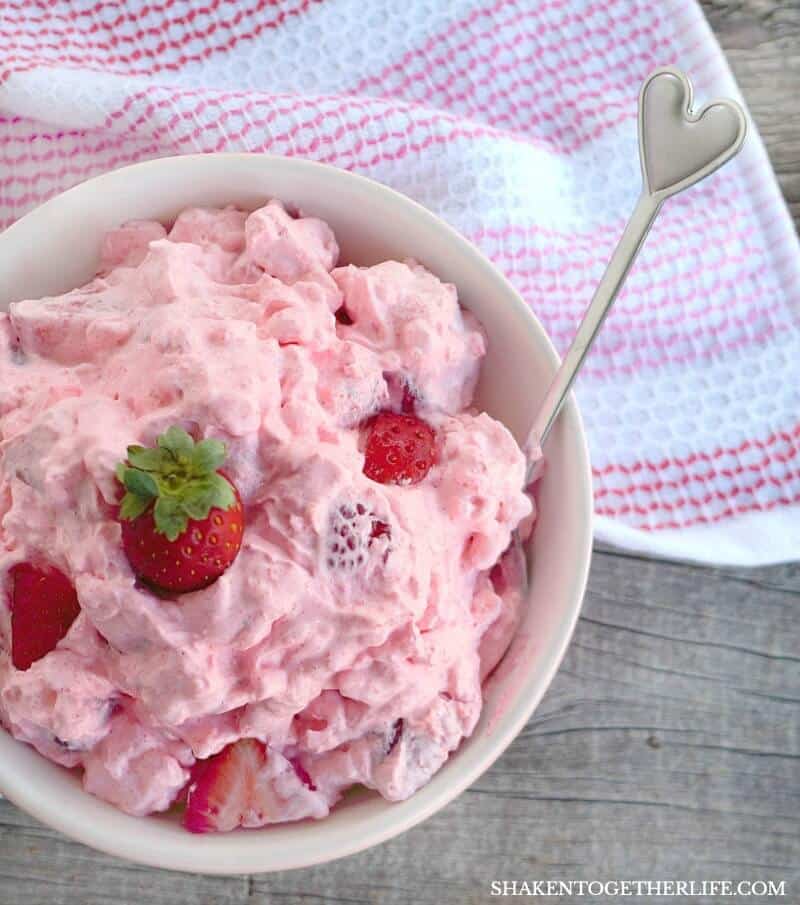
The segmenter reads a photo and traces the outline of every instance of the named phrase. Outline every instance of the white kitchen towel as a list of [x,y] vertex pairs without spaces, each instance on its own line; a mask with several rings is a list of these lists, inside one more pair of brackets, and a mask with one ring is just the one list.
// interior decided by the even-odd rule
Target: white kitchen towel
[[[648,71],[673,63],[691,74],[699,100],[738,92],[699,8],[690,0],[448,0],[151,0],[142,3],[95,0],[4,1],[0,9],[0,225],[6,225],[46,198],[94,174],[144,158],[200,151],[248,150],[309,157],[370,175],[419,200],[468,236],[510,277],[563,352],[639,192],[636,134],[637,91]],[[577,393],[589,436],[594,472],[598,539],[643,552],[714,562],[753,564],[800,557],[800,261],[798,242],[757,133],[752,129],[741,157],[694,189],[668,202],[580,377]]]

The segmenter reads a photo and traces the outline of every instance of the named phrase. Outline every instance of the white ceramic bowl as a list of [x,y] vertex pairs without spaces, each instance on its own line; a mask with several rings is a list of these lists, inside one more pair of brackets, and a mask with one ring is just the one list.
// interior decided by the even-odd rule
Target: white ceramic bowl
[[[0,791],[23,809],[67,835],[106,852],[159,867],[209,873],[263,872],[305,866],[344,856],[389,839],[432,815],[454,798],[490,766],[523,727],[543,695],[565,652],[582,603],[591,550],[591,478],[584,436],[577,408],[570,400],[548,440],[548,464],[539,491],[540,515],[529,551],[531,583],[523,622],[504,662],[488,684],[482,717],[475,731],[433,779],[408,801],[391,804],[367,793],[344,801],[327,819],[203,837],[189,834],[171,817],[132,818],[84,792],[76,775],[53,765],[0,729]],[[63,292],[88,280],[93,274],[103,233],[131,218],[153,218],[168,222],[185,206],[234,204],[250,209],[275,196],[331,223],[342,248],[342,259],[360,264],[414,256],[441,278],[456,284],[461,302],[478,316],[489,334],[489,349],[479,390],[479,405],[506,424],[522,442],[533,412],[557,364],[557,357],[541,325],[508,282],[471,244],[431,213],[400,194],[362,177],[308,161],[259,155],[218,154],[159,159],[121,169],[86,182],[43,204],[0,235],[0,307],[16,300]]]

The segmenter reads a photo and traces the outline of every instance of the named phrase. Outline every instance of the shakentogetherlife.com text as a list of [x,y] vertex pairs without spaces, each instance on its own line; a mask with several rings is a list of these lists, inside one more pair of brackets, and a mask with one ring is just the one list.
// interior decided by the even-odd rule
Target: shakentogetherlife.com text
[[757,880],[749,881],[708,880],[700,881],[678,880],[610,880],[606,881],[564,880],[537,881],[533,880],[493,880],[490,884],[490,896],[518,896],[556,897],[565,896],[590,897],[696,896],[741,897],[760,896],[787,896],[789,892],[786,881]]

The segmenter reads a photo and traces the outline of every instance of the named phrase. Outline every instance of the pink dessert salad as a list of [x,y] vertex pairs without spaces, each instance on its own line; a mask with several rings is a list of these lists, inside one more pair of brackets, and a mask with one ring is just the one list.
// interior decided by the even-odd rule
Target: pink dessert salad
[[131,222],[105,236],[99,273],[89,284],[61,296],[15,303],[0,318],[0,721],[15,736],[65,768],[81,767],[86,790],[135,816],[181,806],[186,828],[199,833],[325,816],[348,788],[362,784],[390,800],[405,799],[426,782],[473,729],[481,711],[483,680],[503,655],[516,626],[522,588],[510,546],[514,529],[531,515],[523,455],[506,427],[471,406],[486,339],[480,325],[458,305],[456,290],[413,261],[339,267],[336,238],[321,220],[293,216],[275,200],[250,215],[234,209],[183,211],[169,231],[156,222]]

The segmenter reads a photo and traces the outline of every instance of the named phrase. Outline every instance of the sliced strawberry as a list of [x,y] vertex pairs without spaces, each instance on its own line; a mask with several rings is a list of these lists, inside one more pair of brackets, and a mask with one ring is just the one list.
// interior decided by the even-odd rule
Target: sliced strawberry
[[387,741],[386,756],[392,752],[399,741],[404,729],[404,720],[400,717],[395,723],[392,728],[391,734],[388,737]]
[[384,412],[377,415],[369,424],[363,472],[370,479],[383,484],[415,484],[424,479],[436,460],[436,434],[432,427],[417,416],[390,412]]
[[116,475],[127,491],[120,505],[123,547],[133,569],[139,577],[160,590],[182,593],[206,587],[222,575],[235,559],[241,547],[243,532],[243,506],[237,490],[226,476],[219,470],[225,459],[225,445],[218,440],[209,439],[196,443],[183,429],[172,427],[158,439],[157,447],[128,446],[128,461],[118,467]]
[[26,670],[35,662],[54,649],[65,636],[81,610],[75,589],[67,577],[55,568],[40,569],[26,562],[15,565],[11,570],[13,585],[11,608],[12,662],[17,670]]
[[326,562],[329,568],[340,571],[354,571],[364,566],[372,554],[379,546],[383,547],[384,558],[389,553],[385,543],[378,545],[374,543],[383,537],[391,541],[391,529],[389,523],[360,503],[338,503],[331,511],[328,537],[326,543]]
[[418,400],[418,396],[413,391],[408,383],[404,383],[401,399],[401,411],[406,414],[413,415],[415,411]]
[[267,755],[265,746],[255,739],[243,739],[228,746],[217,754],[196,764],[192,771],[183,823],[187,830],[196,833],[215,831],[226,832],[241,826],[252,809],[256,796],[255,792],[259,773],[266,763]]
[[388,390],[391,409],[402,413],[411,415],[415,414],[417,405],[419,401],[419,395],[417,391],[412,385],[407,376],[401,373],[388,371],[383,374]]
[[288,759],[298,777],[305,787],[312,791],[316,791],[317,788],[310,775],[301,762],[297,757]]

